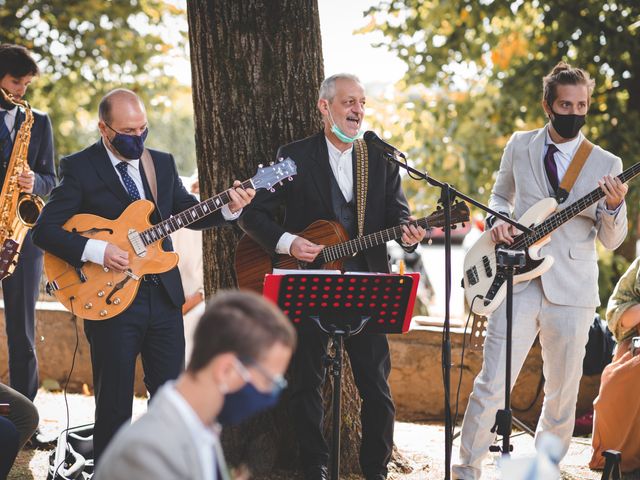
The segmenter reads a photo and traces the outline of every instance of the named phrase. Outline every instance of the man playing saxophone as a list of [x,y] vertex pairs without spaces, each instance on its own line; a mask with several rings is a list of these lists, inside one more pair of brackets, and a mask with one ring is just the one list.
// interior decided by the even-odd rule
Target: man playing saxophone
[[[33,401],[39,385],[38,368],[34,338],[35,306],[38,295],[43,262],[43,252],[34,245],[29,231],[25,237],[15,270],[12,275],[3,279],[2,284],[9,362],[9,379],[12,387]],[[42,197],[48,195],[55,184],[54,150],[51,122],[46,114],[33,110],[34,121],[31,129],[27,155],[28,163],[18,177],[17,182],[21,191]],[[8,44],[0,44],[0,87],[15,100],[21,101],[29,85],[39,72],[38,66],[25,47]],[[0,179],[4,184],[17,133],[25,119],[25,111],[14,104],[9,102],[0,94]],[[44,439],[35,435],[34,444]]]

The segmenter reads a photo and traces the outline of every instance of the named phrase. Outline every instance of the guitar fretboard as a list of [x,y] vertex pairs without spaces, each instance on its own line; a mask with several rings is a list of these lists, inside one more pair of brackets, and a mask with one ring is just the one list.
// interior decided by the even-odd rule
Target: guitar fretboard
[[[140,233],[142,239],[145,246],[146,246],[163,239],[170,234],[197,221],[202,219],[218,210],[231,201],[230,197],[226,191],[201,202],[147,229]],[[241,184],[243,189],[254,188],[252,180],[247,180]]]
[[[522,237],[514,242],[512,248],[517,249],[521,249],[529,247],[548,235],[552,232],[584,210],[604,197],[606,195],[601,188],[597,188],[588,194],[578,200],[568,207],[549,217],[533,229],[532,233],[528,235],[522,235]],[[640,161],[617,176],[624,184],[640,174]]]
[[[353,255],[363,250],[386,243],[386,242],[399,239],[402,235],[402,225],[398,225],[387,229],[363,236],[355,238],[345,242],[323,248],[319,256],[322,263],[326,263]],[[420,226],[426,229],[433,227],[430,223],[434,220],[433,216],[437,216],[443,219],[443,214],[438,214],[427,217],[419,219],[406,224],[408,225]]]

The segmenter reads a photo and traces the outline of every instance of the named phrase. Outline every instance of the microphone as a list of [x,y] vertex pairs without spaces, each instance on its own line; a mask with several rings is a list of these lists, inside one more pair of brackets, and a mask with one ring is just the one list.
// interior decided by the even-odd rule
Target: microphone
[[406,158],[404,153],[399,150],[393,146],[381,139],[375,132],[371,131],[366,131],[363,136],[364,140],[370,142],[385,153],[391,156],[395,157],[400,156],[398,157]]

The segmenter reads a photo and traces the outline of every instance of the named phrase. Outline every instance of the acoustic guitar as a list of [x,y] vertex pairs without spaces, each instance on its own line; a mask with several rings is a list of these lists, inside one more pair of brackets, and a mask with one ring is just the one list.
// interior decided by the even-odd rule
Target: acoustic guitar
[[[239,288],[247,289],[262,292],[263,283],[265,274],[271,273],[273,268],[288,269],[303,269],[312,268],[316,269],[343,270],[343,264],[345,259],[369,248],[384,244],[389,241],[401,239],[402,233],[402,225],[397,226],[349,240],[348,234],[338,222],[318,219],[297,235],[317,244],[325,245],[318,255],[313,263],[306,263],[288,255],[276,255],[272,257],[257,243],[250,237],[245,235],[241,238],[236,248],[235,261],[236,274]],[[428,229],[445,226],[444,211],[439,209],[430,215],[408,223]],[[458,224],[469,220],[469,208],[464,202],[458,202],[451,207],[451,224]]]
[[[178,253],[163,251],[161,241],[170,234],[210,215],[232,201],[226,191],[193,206],[154,225],[149,220],[155,206],[150,200],[138,200],[130,204],[116,220],[110,220],[91,214],[76,214],[62,226],[66,230],[89,238],[108,241],[129,253],[129,268],[123,273],[89,262],[78,269],[47,251],[44,256],[44,268],[47,278],[47,292],[54,295],[66,308],[83,319],[94,320],[107,320],[125,311],[135,298],[143,275],[168,272],[178,264]],[[297,173],[295,162],[288,158],[271,166],[259,168],[256,175],[242,184],[242,188],[265,189],[275,192],[275,187],[286,179],[290,180]]]
[[[554,198],[545,198],[533,205],[518,219],[519,223],[531,229],[531,233],[523,233],[516,236],[509,249],[525,251],[526,264],[515,272],[513,279],[514,285],[540,276],[550,269],[554,261],[553,256],[540,256],[540,249],[549,242],[551,233],[605,196],[604,191],[599,187],[560,211],[557,211],[558,203]],[[496,265],[496,250],[500,245],[496,245],[491,238],[491,233],[487,229],[465,255],[463,285],[467,302],[472,306],[472,311],[478,315],[487,316],[497,309],[506,296],[506,273]],[[624,184],[640,174],[640,162],[620,174],[618,177]]]

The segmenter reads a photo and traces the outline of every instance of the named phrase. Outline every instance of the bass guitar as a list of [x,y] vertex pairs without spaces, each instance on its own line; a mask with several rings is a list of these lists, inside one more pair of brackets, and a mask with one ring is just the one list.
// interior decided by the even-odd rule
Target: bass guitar
[[[523,233],[516,236],[512,244],[507,248],[525,251],[526,263],[513,274],[513,285],[539,277],[551,268],[554,261],[552,256],[540,256],[540,249],[550,241],[550,234],[555,230],[604,197],[604,192],[599,187],[564,209],[557,211],[558,203],[554,198],[545,198],[532,206],[518,219],[519,223],[531,229],[531,233]],[[490,231],[485,231],[467,253],[464,260],[463,285],[466,299],[473,312],[479,315],[487,316],[497,309],[506,296],[506,273],[496,266],[496,250],[499,246],[492,241]],[[640,162],[621,173],[618,177],[624,184],[640,174]]]
[[[169,271],[178,264],[178,253],[163,251],[161,241],[170,234],[208,216],[230,202],[230,198],[226,191],[193,206],[154,225],[149,220],[155,206],[150,200],[138,200],[130,204],[116,220],[110,220],[91,214],[76,214],[63,225],[64,230],[77,233],[88,238],[103,240],[113,244],[128,252],[130,261],[127,271],[119,272],[88,261],[80,269],[46,251],[44,258],[44,269],[48,280],[46,288],[69,310],[83,319],[94,320],[107,320],[125,311],[135,298],[143,276],[149,274],[157,274]],[[242,188],[265,189],[272,190],[285,179],[291,179],[297,173],[294,161],[289,158],[267,167],[260,167],[256,175],[242,183]]]
[[[312,264],[308,264],[288,255],[276,255],[272,257],[256,242],[250,237],[245,235],[241,238],[236,248],[235,261],[235,268],[239,288],[247,289],[262,292],[263,283],[265,274],[271,273],[273,268],[288,269],[298,269],[315,268],[333,270],[343,270],[344,259],[353,256],[362,251],[402,237],[402,225],[400,225],[352,239],[338,222],[318,219],[297,235],[317,244],[325,245]],[[443,210],[439,209],[429,216],[408,223],[428,229],[432,228],[443,227],[445,222]],[[458,224],[469,220],[469,208],[464,202],[458,202],[451,207],[451,224]]]

